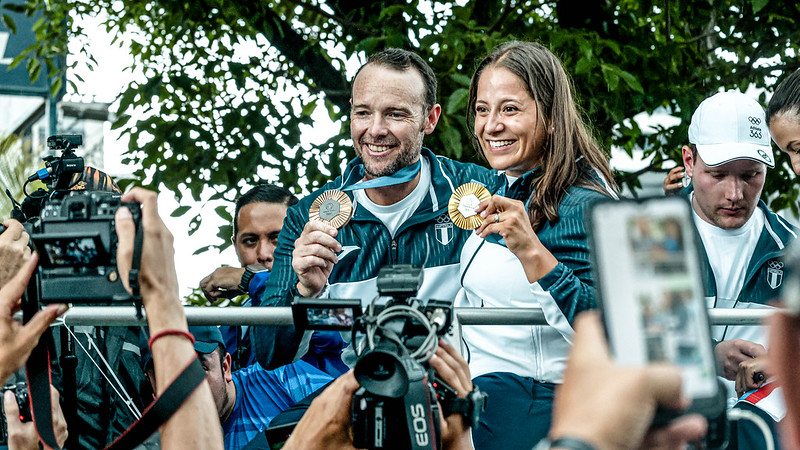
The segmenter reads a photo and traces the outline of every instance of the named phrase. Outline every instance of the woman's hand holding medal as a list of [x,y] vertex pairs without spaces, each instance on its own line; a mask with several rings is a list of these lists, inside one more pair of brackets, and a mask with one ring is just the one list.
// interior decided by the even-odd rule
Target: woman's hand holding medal
[[494,233],[500,235],[508,249],[519,259],[522,264],[529,282],[533,283],[537,281],[553,269],[559,263],[556,259],[542,244],[532,227],[526,209],[521,201],[511,199],[498,195],[493,195],[490,199],[481,201],[475,211],[483,218],[483,222],[475,231],[480,237],[485,238]]

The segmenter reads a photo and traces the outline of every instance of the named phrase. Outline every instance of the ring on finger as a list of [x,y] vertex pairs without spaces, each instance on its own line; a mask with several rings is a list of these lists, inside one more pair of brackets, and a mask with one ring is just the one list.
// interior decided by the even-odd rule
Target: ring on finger
[[498,213],[496,213],[494,217],[494,223],[498,223],[500,220],[500,214]]

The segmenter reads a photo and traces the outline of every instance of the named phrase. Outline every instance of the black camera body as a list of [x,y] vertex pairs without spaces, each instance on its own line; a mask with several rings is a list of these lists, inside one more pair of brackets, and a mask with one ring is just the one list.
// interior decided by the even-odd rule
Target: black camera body
[[441,449],[441,431],[439,419],[442,414],[436,401],[436,395],[426,377],[417,381],[423,389],[417,389],[413,396],[410,392],[401,398],[392,398],[374,395],[362,386],[355,392],[351,409],[353,438],[353,445],[357,448],[384,449]]
[[[52,152],[61,151],[60,157],[52,154],[44,158],[46,167],[27,178],[29,182],[39,179],[49,188],[38,190],[32,194],[25,193],[27,198],[21,205],[17,204],[12,216],[23,224],[39,257],[39,266],[34,276],[37,289],[29,293],[31,302],[52,303],[106,304],[133,300],[121,281],[116,265],[116,255],[118,243],[115,227],[115,213],[121,207],[129,208],[138,231],[142,212],[137,203],[122,203],[119,190],[108,177],[95,169],[85,167],[83,158],[74,153],[75,148],[83,143],[81,135],[57,135],[48,137],[47,144]],[[93,177],[100,179],[102,174],[114,186],[110,191],[93,184]]]
[[[3,394],[7,391],[12,391],[15,396],[19,412],[19,420],[22,422],[28,422],[32,421],[32,417],[29,398],[24,369],[13,374],[2,387]],[[7,427],[8,419],[5,411],[4,404],[0,401],[0,407],[3,411],[0,423],[0,445],[8,444],[8,431]]]
[[3,392],[11,390],[14,393],[19,411],[19,418],[21,422],[30,422],[32,418],[27,386],[26,382],[23,380],[21,381],[7,383],[3,388]]
[[[441,449],[440,412],[437,395],[444,399],[449,388],[435,377],[435,373],[426,363],[435,350],[439,338],[450,330],[453,314],[452,302],[431,300],[425,303],[414,297],[422,283],[423,272],[420,267],[408,265],[394,265],[381,268],[376,281],[380,297],[390,297],[382,308],[373,302],[353,326],[353,338],[356,343],[357,355],[354,373],[361,386],[354,396],[351,410],[354,445],[358,448],[381,449]],[[437,394],[435,385],[440,387],[441,394]]]
[[[328,329],[351,330],[357,359],[353,372],[361,387],[354,394],[351,409],[353,443],[356,448],[381,449],[442,449],[440,417],[459,413],[474,428],[485,406],[486,395],[476,388],[464,398],[458,398],[455,390],[440,379],[427,362],[436,350],[439,338],[450,332],[453,321],[453,301],[431,300],[424,302],[415,297],[423,281],[422,267],[408,265],[392,265],[381,268],[376,279],[378,295],[365,310],[361,311],[359,300],[295,298],[292,307],[297,329]],[[354,319],[352,327],[336,326],[316,319],[320,312],[334,309],[347,312]],[[378,299],[387,299],[386,303],[379,304]]]
[[96,191],[57,191],[44,202],[40,215],[24,224],[40,257],[39,267],[40,299],[42,303],[111,303],[131,300],[121,281],[116,266],[117,237],[115,229],[115,213],[120,206],[129,208],[137,225],[140,220],[141,212],[137,203],[122,203],[120,193]]

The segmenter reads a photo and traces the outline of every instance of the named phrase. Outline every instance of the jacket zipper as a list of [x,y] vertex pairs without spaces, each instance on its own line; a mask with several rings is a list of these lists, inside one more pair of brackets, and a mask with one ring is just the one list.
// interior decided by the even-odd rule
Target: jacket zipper
[[396,240],[392,239],[391,243],[391,247],[392,253],[391,252],[392,258],[392,263],[396,264],[398,260],[397,254],[398,250],[398,245]]

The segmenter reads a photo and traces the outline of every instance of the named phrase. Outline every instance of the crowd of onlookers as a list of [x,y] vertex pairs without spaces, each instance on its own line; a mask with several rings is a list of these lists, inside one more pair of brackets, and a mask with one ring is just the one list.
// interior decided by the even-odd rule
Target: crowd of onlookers
[[[360,299],[365,306],[377,295],[376,275],[387,264],[420,265],[424,275],[417,297],[454,300],[455,307],[496,308],[541,308],[546,324],[519,326],[456,326],[423,361],[468,404],[476,391],[488,394],[488,402],[473,430],[471,408],[440,417],[443,448],[565,448],[672,448],[702,440],[708,425],[704,417],[689,413],[659,427],[650,426],[658,409],[686,410],[680,371],[672,366],[621,367],[611,357],[598,313],[585,213],[596,202],[620,197],[608,160],[575,100],[572,83],[558,58],[546,46],[513,40],[496,47],[478,64],[469,89],[467,122],[489,167],[449,160],[424,147],[423,138],[434,131],[441,116],[436,79],[429,65],[415,53],[391,48],[370,57],[353,78],[350,132],[357,156],[336,179],[298,201],[287,189],[269,185],[257,186],[236,200],[233,241],[240,267],[221,267],[200,282],[208,299],[248,294],[245,308],[289,306],[295,297]],[[728,407],[760,417],[772,436],[748,421],[736,422],[730,432],[730,448],[768,448],[765,439],[775,439],[781,448],[800,448],[800,381],[800,317],[777,309],[785,267],[784,254],[799,230],[760,200],[768,170],[782,170],[772,151],[771,137],[800,175],[800,72],[795,72],[776,89],[766,111],[753,99],[735,90],[711,95],[693,113],[681,165],[668,174],[663,187],[668,194],[684,196],[690,204],[702,251],[706,303],[709,308],[774,309],[768,324],[712,326],[713,347],[728,389]],[[205,380],[164,424],[153,446],[177,448],[269,448],[267,427],[294,427],[283,449],[353,448],[350,411],[353,395],[360,387],[352,371],[357,352],[373,344],[336,331],[305,331],[286,326],[188,327],[178,292],[171,235],[157,214],[155,193],[134,187],[122,200],[141,203],[143,239],[139,280],[148,326],[127,349],[139,353],[145,386],[137,387],[144,406],[160,395],[197,357],[205,372]],[[20,369],[47,327],[68,308],[64,305],[48,305],[23,327],[12,318],[38,260],[20,223],[9,220],[0,238],[0,364],[4,381]],[[455,227],[447,207],[454,190],[467,183],[481,184],[490,192],[474,210],[459,213],[480,219],[474,231]],[[355,206],[347,224],[339,228],[308,214],[318,196],[340,190]],[[119,274],[126,283],[131,266],[135,230],[129,209],[121,207],[116,216]],[[13,395],[5,394],[10,448],[38,448],[38,438],[31,424],[18,421]],[[53,387],[53,423],[60,445],[68,441],[68,431]]]

